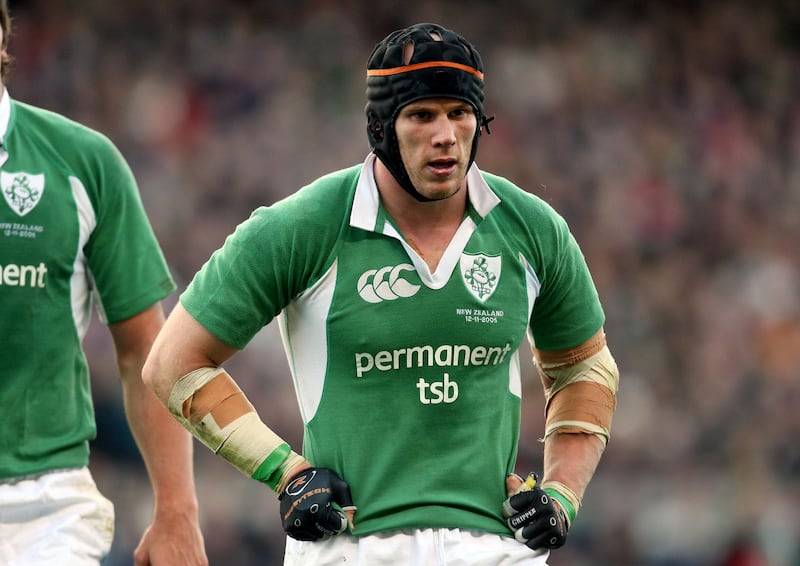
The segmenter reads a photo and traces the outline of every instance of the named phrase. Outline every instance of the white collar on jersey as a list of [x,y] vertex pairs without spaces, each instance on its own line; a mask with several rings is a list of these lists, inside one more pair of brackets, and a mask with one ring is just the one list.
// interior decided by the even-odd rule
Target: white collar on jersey
[[[373,167],[376,155],[371,151],[363,163],[356,190],[350,220],[351,226],[370,231],[375,231],[379,208],[379,194],[374,175]],[[470,202],[475,211],[483,218],[501,201],[498,196],[493,192],[485,181],[474,161],[466,177]]]

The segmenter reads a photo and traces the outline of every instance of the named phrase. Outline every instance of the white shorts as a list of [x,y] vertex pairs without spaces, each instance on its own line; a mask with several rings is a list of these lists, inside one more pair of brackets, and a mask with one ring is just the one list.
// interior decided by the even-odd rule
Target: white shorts
[[109,554],[114,533],[114,505],[101,494],[87,468],[48,473],[30,478],[10,481],[0,481],[0,564],[7,566],[96,566]]
[[547,566],[548,551],[533,551],[514,539],[493,534],[455,529],[414,529],[375,534],[362,537],[339,535],[323,541],[303,542],[287,537],[284,566],[326,566],[330,565],[367,566]]

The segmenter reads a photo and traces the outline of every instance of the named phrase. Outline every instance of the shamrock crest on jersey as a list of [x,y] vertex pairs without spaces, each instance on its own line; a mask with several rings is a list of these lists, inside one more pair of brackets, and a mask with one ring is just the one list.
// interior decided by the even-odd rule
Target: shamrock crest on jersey
[[4,198],[14,212],[21,216],[28,214],[39,202],[44,190],[45,181],[44,174],[31,174],[23,172],[8,173],[4,171],[0,173],[0,185]]
[[460,265],[464,283],[472,294],[474,296],[482,302],[485,302],[494,292],[498,283],[501,271],[501,256],[488,256],[484,254],[473,255],[473,254],[462,253],[460,260]]

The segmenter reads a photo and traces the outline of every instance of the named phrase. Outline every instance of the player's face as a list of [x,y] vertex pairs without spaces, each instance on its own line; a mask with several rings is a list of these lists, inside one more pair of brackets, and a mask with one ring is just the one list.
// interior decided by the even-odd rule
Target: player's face
[[466,176],[477,120],[472,106],[466,102],[447,98],[434,98],[414,102],[402,108],[395,122],[395,130],[402,160],[411,181],[418,192],[429,199],[438,200],[447,198],[458,192]]

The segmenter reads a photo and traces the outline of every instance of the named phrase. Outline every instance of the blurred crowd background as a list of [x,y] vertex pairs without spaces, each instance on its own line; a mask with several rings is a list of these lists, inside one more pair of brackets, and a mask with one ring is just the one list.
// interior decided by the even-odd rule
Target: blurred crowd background
[[[593,271],[608,318],[606,332],[623,376],[612,438],[565,548],[552,553],[553,566],[800,566],[800,30],[800,4],[794,0],[635,2],[496,0],[376,2],[317,0],[114,0],[10,0],[14,28],[9,51],[17,59],[8,86],[12,97],[57,111],[106,133],[126,155],[140,183],[142,196],[180,290],[252,208],[273,203],[326,172],[361,162],[368,151],[363,110],[365,62],[375,43],[392,30],[420,21],[436,21],[467,36],[482,53],[486,71],[486,111],[497,116],[480,145],[478,166],[507,177],[553,204],[568,219]],[[197,444],[196,465],[202,520],[211,564],[238,566],[280,564],[284,542],[273,494]],[[93,370],[99,434],[93,446],[92,466],[100,488],[116,503],[118,529],[110,565],[127,565],[152,508],[142,464],[125,425],[111,343],[98,321],[85,340]],[[291,379],[273,324],[228,365],[267,422],[299,448],[302,434]],[[525,348],[525,430],[519,472],[541,469],[542,394]]]

